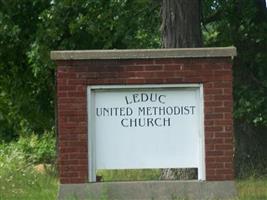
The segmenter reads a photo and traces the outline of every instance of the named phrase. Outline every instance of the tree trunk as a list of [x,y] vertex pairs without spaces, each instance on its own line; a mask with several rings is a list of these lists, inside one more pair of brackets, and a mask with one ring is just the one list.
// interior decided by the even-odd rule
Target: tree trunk
[[[162,21],[161,29],[162,35],[162,44],[163,48],[181,48],[200,47],[202,46],[201,27],[200,21],[201,11],[201,0],[163,0],[161,9]],[[196,169],[163,169],[161,172],[161,179],[166,179],[170,180],[177,179],[181,180],[196,179],[197,177],[197,173]]]
[[198,47],[202,46],[201,28],[200,21],[201,12],[200,11],[201,6],[200,5],[200,0],[163,0],[162,3],[161,16],[162,14],[162,24],[161,28],[162,36],[162,42],[163,48],[181,48],[194,47]]

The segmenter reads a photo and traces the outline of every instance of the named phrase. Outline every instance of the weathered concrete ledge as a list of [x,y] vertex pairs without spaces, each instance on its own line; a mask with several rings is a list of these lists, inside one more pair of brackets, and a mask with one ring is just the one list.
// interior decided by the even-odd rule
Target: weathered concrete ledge
[[94,200],[103,198],[111,200],[122,200],[126,199],[143,200],[170,200],[179,198],[183,199],[194,200],[209,200],[218,199],[223,200],[231,199],[236,197],[236,193],[235,186],[233,181],[213,181],[209,182],[189,181],[141,181],[139,182],[106,182],[98,183],[76,184],[61,184],[60,187],[58,199],[61,200],[75,199],[84,200]]
[[212,48],[191,48],[169,49],[142,49],[120,50],[87,50],[65,51],[51,51],[51,60],[77,60],[100,59],[139,59],[162,58],[193,58],[226,57],[232,57],[236,56],[236,47],[214,47]]

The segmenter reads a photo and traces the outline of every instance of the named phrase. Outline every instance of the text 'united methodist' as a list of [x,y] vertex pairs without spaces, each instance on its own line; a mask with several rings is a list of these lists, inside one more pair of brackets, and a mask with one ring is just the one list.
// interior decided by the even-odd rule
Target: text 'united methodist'
[[164,95],[159,93],[134,93],[129,95],[125,96],[123,102],[126,102],[122,107],[117,106],[111,107],[96,107],[95,110],[96,117],[109,118],[119,118],[119,122],[121,126],[126,128],[133,127],[163,127],[172,126],[172,121],[173,117],[182,117],[193,115],[195,115],[196,111],[196,105],[168,105],[168,95]]

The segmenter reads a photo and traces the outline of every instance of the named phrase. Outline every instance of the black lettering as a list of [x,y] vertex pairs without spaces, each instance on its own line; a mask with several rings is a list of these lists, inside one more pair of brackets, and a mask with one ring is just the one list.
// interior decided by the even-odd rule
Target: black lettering
[[192,110],[191,114],[192,112],[192,116],[194,113],[194,109],[197,107],[195,106],[190,106],[190,107]]
[[109,116],[109,109],[107,108],[103,108],[103,112],[102,116],[107,116],[105,115]]
[[180,108],[177,106],[175,106],[174,109],[174,115],[179,115],[180,113]]
[[150,116],[154,113],[151,112],[151,107],[146,107],[146,112],[147,110],[146,114],[149,116]]
[[124,127],[129,127],[128,124],[127,126],[125,121],[127,121],[129,120],[125,118],[121,120],[121,125]]
[[155,121],[155,125],[159,127],[163,126],[162,125],[162,124],[157,121],[161,121],[163,119],[159,118],[157,118],[153,121]]
[[153,115],[157,115],[157,108],[159,107],[150,107],[153,109],[152,113],[153,111]]
[[188,106],[184,106],[184,115],[188,115],[189,114],[189,110]]
[[[137,125],[137,119],[136,118],[134,119],[130,119],[130,127],[136,127]],[[133,124],[134,122],[134,126]]]
[[138,99],[139,94],[138,96],[138,94],[133,94],[133,99],[134,103],[140,102],[140,99]]
[[126,114],[127,116],[131,116],[133,113],[133,112],[132,108],[128,107],[126,109]]
[[[157,94],[156,93],[153,95],[153,94],[152,92],[150,95],[150,101],[152,102],[156,102],[157,100]],[[153,98],[153,97],[154,95],[154,99]]]
[[171,125],[170,118],[163,118],[163,126],[166,126],[166,123],[168,127],[169,126]]
[[183,110],[184,112],[183,106],[180,107],[181,113],[182,116],[184,114]]
[[124,107],[120,107],[119,111],[120,109],[120,116],[125,116],[125,108]]
[[119,108],[117,107],[114,108],[115,114],[116,117],[118,114],[118,112]]
[[149,98],[147,94],[145,93],[141,93],[141,102],[146,102]]
[[159,107],[158,109],[159,115],[165,115],[165,107]]
[[[102,109],[100,108],[96,108],[96,114],[98,117],[102,115]],[[100,113],[100,111],[101,111],[101,112]]]
[[147,127],[151,126],[150,125],[151,123],[152,128],[154,126],[153,119],[154,118],[147,118]]
[[166,98],[166,95],[159,95],[159,99],[158,97],[160,103],[165,104],[165,101],[162,100],[162,98]]
[[129,102],[127,96],[125,96],[126,104],[131,104],[132,102],[130,100]]
[[[141,127],[145,127],[146,126],[145,121],[145,119],[143,118],[139,118],[138,122],[139,120],[139,126]],[[142,122],[143,122],[143,123],[142,124]]]
[[[139,107],[138,110],[138,115],[140,116],[141,115],[145,115],[145,107]],[[140,113],[141,113],[141,114],[140,115]]]
[[166,108],[166,112],[168,115],[172,115],[173,113],[173,108],[170,106]]
[[171,126],[171,118],[144,118],[140,117],[142,118],[123,118],[121,121],[121,126],[126,128],[131,127],[155,127]]

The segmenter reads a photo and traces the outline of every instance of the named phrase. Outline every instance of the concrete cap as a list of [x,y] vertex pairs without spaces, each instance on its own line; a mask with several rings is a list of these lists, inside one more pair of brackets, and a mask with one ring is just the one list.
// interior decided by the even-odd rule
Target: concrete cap
[[190,48],[156,49],[138,49],[116,50],[118,49],[112,50],[81,50],[59,51],[51,51],[51,60],[79,60],[102,59],[142,59],[165,58],[199,58],[222,57],[232,57],[236,56],[236,47],[212,47],[210,48]]

